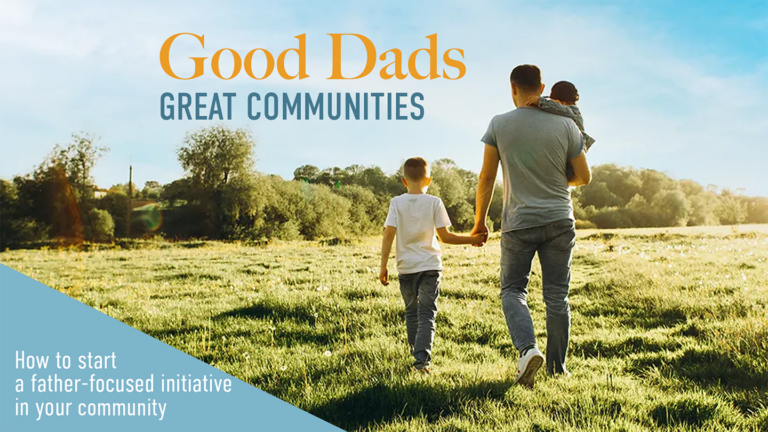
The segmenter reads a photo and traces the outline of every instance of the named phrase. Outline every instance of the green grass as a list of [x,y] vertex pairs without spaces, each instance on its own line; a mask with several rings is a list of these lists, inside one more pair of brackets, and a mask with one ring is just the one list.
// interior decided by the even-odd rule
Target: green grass
[[[511,385],[517,357],[503,319],[499,297],[499,244],[496,236],[483,248],[444,246],[445,266],[434,356],[435,372],[426,377],[410,373],[402,306],[396,282],[385,288],[376,282],[379,239],[366,239],[357,244],[333,246],[304,242],[259,246],[198,241],[185,243],[131,242],[119,247],[91,247],[88,251],[68,250],[8,251],[0,254],[0,261],[175,347],[345,429],[365,431],[416,431],[719,430],[768,430],[768,231],[760,227],[736,234],[727,229],[706,230],[581,232],[574,257],[571,303],[573,313],[569,368],[574,375],[569,379],[553,379],[541,374],[533,391]],[[531,281],[530,303],[540,345],[545,346],[544,304],[541,295],[540,271],[536,263]]]

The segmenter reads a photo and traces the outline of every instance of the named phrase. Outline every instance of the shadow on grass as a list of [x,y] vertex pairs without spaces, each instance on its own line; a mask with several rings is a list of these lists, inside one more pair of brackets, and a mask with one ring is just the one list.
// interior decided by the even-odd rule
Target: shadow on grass
[[681,308],[677,306],[665,307],[653,306],[649,304],[633,306],[628,306],[619,302],[612,304],[602,304],[598,303],[579,312],[583,315],[593,317],[609,316],[618,318],[622,325],[630,327],[650,329],[662,327],[674,327],[680,324],[687,322],[687,316],[685,311]]
[[750,365],[737,364],[727,353],[717,351],[711,348],[698,348],[694,349],[688,349],[681,354],[657,353],[640,357],[632,360],[627,369],[629,372],[642,375],[650,369],[655,368],[659,370],[665,375],[687,380],[703,387],[714,387],[763,390],[768,388],[768,373],[757,368],[757,363]]
[[[448,289],[440,292],[441,296],[448,299],[463,300],[489,300],[494,296],[490,294],[476,289],[466,288],[456,288],[454,289]],[[481,278],[483,285],[498,285],[499,276],[496,276],[494,281],[493,277],[487,278]],[[487,279],[490,279],[490,283],[488,283]]]
[[446,384],[436,384],[424,381],[394,387],[383,384],[378,384],[352,393],[309,410],[314,415],[346,430],[355,430],[362,429],[377,423],[386,423],[396,419],[405,419],[424,416],[431,423],[443,417],[462,412],[469,407],[473,406],[475,401],[486,399],[503,400],[512,383],[508,381],[482,382],[464,387],[456,387]]
[[204,280],[215,281],[223,279],[221,276],[211,274],[203,273],[183,272],[174,274],[158,276],[156,279],[159,280],[176,281],[174,280]]
[[603,339],[590,339],[573,343],[571,353],[577,355],[587,358],[601,357],[605,358],[618,357],[625,357],[637,352],[649,352],[654,353],[667,350],[672,351],[679,349],[681,345],[681,342],[669,339],[661,340],[639,336],[633,336],[617,341],[607,341]]
[[692,398],[683,398],[675,400],[662,402],[650,411],[650,416],[657,425],[663,427],[671,427],[685,425],[700,428],[718,416],[718,405],[709,401],[699,400]]
[[245,307],[235,309],[221,313],[213,317],[213,320],[220,320],[233,317],[238,318],[283,320],[293,320],[302,323],[308,323],[312,321],[313,316],[313,312],[308,308],[303,305],[298,305],[294,306],[279,302],[273,302],[265,303],[264,302]]

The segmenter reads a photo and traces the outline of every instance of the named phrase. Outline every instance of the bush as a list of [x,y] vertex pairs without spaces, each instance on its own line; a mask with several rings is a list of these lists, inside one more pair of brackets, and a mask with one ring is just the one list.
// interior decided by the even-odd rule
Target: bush
[[94,208],[88,212],[88,219],[84,229],[87,238],[91,241],[105,242],[113,239],[115,225],[111,216],[107,211]]
[[301,240],[302,238],[298,222],[291,220],[281,224],[275,229],[273,234],[275,238],[282,240],[288,241]]
[[583,229],[596,229],[597,227],[598,226],[594,223],[590,221],[584,220],[576,220],[575,224],[575,228],[580,230]]
[[[262,232],[265,237],[270,238],[292,237],[296,226],[302,238],[312,240],[323,237],[331,237],[346,238],[355,234],[350,221],[350,213],[352,206],[351,201],[333,192],[330,188],[324,185],[311,184],[300,181],[284,181],[278,177],[270,180],[271,187],[265,207],[263,217],[265,224]],[[295,225],[284,225],[290,221]]]
[[606,208],[600,210],[593,216],[591,220],[598,228],[605,229],[621,228],[634,226],[632,220],[630,211],[628,209],[618,208]]
[[350,203],[349,218],[353,223],[350,224],[350,233],[357,236],[378,234],[381,230],[387,215],[388,204],[382,200],[378,199],[373,192],[360,186],[354,185],[349,186],[343,186],[338,189],[333,189],[334,193],[347,199]]

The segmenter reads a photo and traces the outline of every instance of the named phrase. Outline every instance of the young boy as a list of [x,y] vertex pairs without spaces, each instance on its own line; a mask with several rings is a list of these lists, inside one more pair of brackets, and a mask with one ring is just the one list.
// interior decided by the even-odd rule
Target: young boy
[[440,247],[435,235],[435,231],[443,243],[454,244],[481,244],[487,240],[487,235],[463,236],[450,233],[447,229],[451,223],[441,198],[425,194],[432,180],[428,163],[423,158],[415,157],[407,160],[404,165],[402,181],[408,192],[391,199],[382,244],[382,252],[379,279],[383,285],[388,285],[388,274],[387,265],[393,241],[397,237],[396,254],[397,268],[399,275],[400,290],[405,303],[407,336],[414,360],[413,366],[417,371],[428,373],[430,368],[432,347],[435,331],[435,320],[437,312],[437,302],[442,268]]
[[[576,104],[579,99],[578,91],[574,85],[567,81],[560,81],[552,86],[549,98],[532,96],[528,103],[529,106],[536,106],[545,111],[550,113],[567,117],[573,119],[583,136],[585,153],[594,144],[595,140],[585,132],[584,127],[583,118]],[[574,170],[568,161],[566,168],[566,173],[569,180],[572,176]]]

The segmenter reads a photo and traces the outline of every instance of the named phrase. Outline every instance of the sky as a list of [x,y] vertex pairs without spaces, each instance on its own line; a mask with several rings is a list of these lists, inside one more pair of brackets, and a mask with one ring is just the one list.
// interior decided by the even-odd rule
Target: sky
[[[92,173],[101,188],[126,182],[130,164],[138,186],[149,180],[167,183],[185,175],[175,155],[186,133],[217,123],[250,129],[256,142],[257,170],[291,178],[294,169],[307,163],[321,168],[377,165],[393,173],[406,158],[417,155],[433,160],[450,157],[462,168],[479,171],[484,147],[480,140],[493,116],[513,109],[508,78],[511,68],[529,62],[540,66],[546,85],[565,79],[577,85],[587,132],[597,140],[587,156],[590,165],[609,163],[663,171],[676,178],[733,189],[743,188],[745,194],[768,196],[765,174],[768,155],[768,1],[678,1],[670,0],[454,2],[193,2],[49,2],[0,0],[0,178],[31,172],[57,143],[68,144],[71,134],[82,131],[100,137],[99,144],[110,148]],[[249,93],[421,92],[424,96],[423,120],[248,120],[245,103]],[[389,61],[379,61],[370,76],[357,80],[327,80],[331,71],[331,38],[326,33],[359,33],[373,41],[378,54],[396,47],[407,56],[416,49],[429,47],[426,36],[437,33],[439,58],[449,48],[463,48],[467,75],[458,80],[382,80],[377,72]],[[192,56],[211,56],[220,48],[233,48],[243,56],[253,48],[266,48],[276,57],[282,50],[298,47],[296,35],[307,34],[307,79],[287,81],[275,74],[258,82],[243,72],[228,82],[214,77],[207,62],[204,76],[191,80],[176,80],[163,73],[159,59],[160,47],[169,36],[183,31],[205,36],[205,49],[191,37],[179,38],[171,50],[171,66],[180,77],[192,74]],[[161,120],[159,99],[164,92],[236,92],[232,121]],[[365,54],[361,43],[344,38],[341,68],[350,75],[363,69]],[[232,70],[231,55],[221,55],[222,74]],[[421,73],[427,70],[426,56],[418,57]],[[296,62],[289,55],[288,72],[296,71]]]

